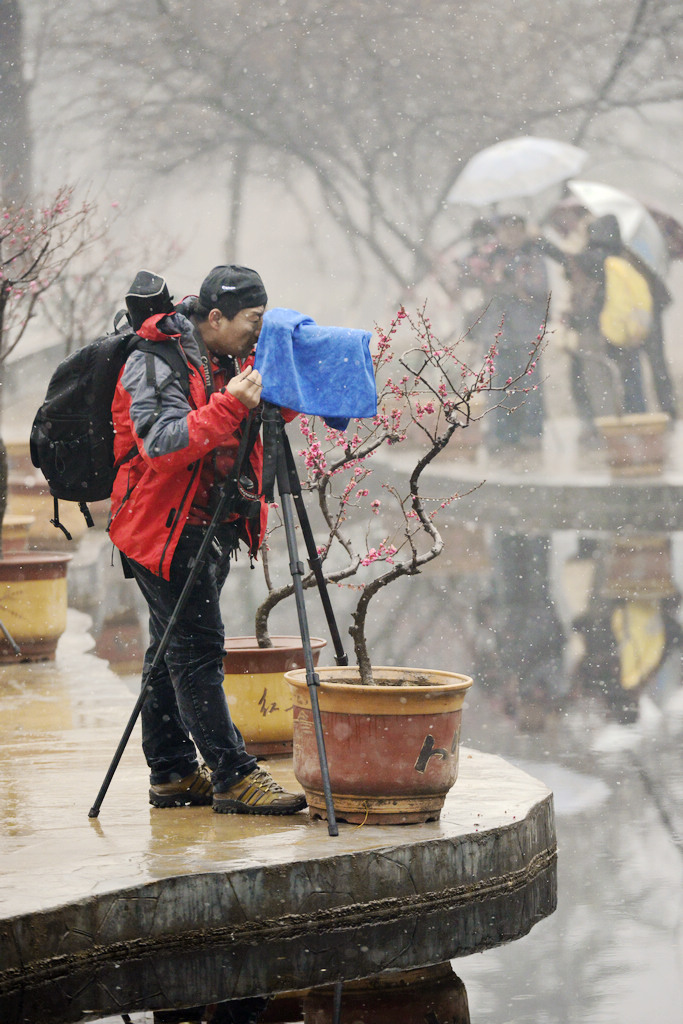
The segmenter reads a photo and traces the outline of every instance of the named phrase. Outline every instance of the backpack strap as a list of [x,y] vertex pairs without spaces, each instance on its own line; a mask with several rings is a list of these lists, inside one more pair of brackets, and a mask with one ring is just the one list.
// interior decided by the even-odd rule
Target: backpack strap
[[259,406],[250,410],[245,424],[241,433],[238,449],[232,471],[230,475],[234,477],[238,483],[242,474],[242,468],[249,460],[253,448],[258,437],[261,425],[261,408]]
[[[59,518],[58,498],[53,496],[53,518],[49,520],[51,524],[63,532],[67,540],[72,541],[72,535]],[[87,503],[83,501],[79,501],[78,506],[84,518],[88,528],[94,527],[94,522]]]
[[[126,309],[119,309],[115,315],[113,321],[114,333],[119,334],[131,333],[133,330],[130,319]],[[119,329],[124,325],[125,325],[123,330]]]
[[[153,414],[139,429],[139,435],[144,438],[161,415],[163,394],[166,388],[174,384],[179,383],[186,398],[190,396],[189,373],[185,357],[179,345],[172,339],[165,341],[150,341],[146,339],[138,339],[133,348],[145,354],[146,362],[146,376],[147,384],[154,389],[156,398],[156,408]],[[154,362],[155,355],[161,358],[170,367],[171,372],[162,383],[158,384]]]
[[[52,519],[50,519],[50,523],[56,528],[62,531],[68,541],[72,541],[72,536],[68,530],[60,520],[59,515],[58,499],[53,496],[53,506],[54,514]],[[79,503],[80,506],[83,503]]]
[[[200,367],[207,399],[208,400],[210,396],[215,390],[215,384],[208,351],[205,344],[198,331],[195,333],[200,355]],[[234,359],[233,362],[233,370],[232,375],[234,375]],[[228,375],[231,375],[228,370]]]

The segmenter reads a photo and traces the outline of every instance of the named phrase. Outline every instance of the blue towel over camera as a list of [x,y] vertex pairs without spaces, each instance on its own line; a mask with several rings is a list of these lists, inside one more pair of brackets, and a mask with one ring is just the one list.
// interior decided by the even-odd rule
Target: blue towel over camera
[[275,308],[266,312],[256,350],[255,367],[263,378],[262,400],[303,413],[320,416],[329,426],[339,430],[345,430],[350,419],[373,417],[377,411],[376,385],[369,347],[372,334],[362,330],[337,327],[318,326],[308,315],[286,308]]

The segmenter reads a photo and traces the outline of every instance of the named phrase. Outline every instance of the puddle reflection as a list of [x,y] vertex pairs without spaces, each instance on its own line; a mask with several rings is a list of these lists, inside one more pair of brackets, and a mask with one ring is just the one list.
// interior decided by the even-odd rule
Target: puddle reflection
[[[525,731],[542,731],[550,720],[589,706],[607,723],[631,724],[639,720],[643,696],[665,711],[669,702],[681,694],[683,652],[681,535],[625,530],[588,534],[569,531],[523,535],[497,529],[475,532],[455,523],[449,544],[458,550],[458,571],[428,573],[410,583],[412,590],[399,596],[391,609],[393,627],[390,639],[382,635],[380,622],[370,644],[378,662],[400,664],[428,663],[436,668],[466,671],[476,681],[469,702],[483,692],[496,710]],[[415,622],[414,607],[420,603],[419,629]],[[484,538],[487,558],[480,557]]]
[[[680,567],[676,564],[682,534],[616,531],[597,535],[558,531],[548,534],[521,535],[498,530],[481,531],[452,526],[458,537],[449,540],[459,551],[457,572],[426,573],[394,596],[391,611],[395,627],[388,638],[379,619],[370,642],[378,664],[425,664],[442,669],[465,671],[494,699],[498,708],[525,729],[541,729],[546,717],[590,699],[608,722],[631,723],[638,719],[640,697],[650,694],[662,705],[680,689],[682,640]],[[78,594],[74,587],[75,605],[92,616],[96,653],[136,691],[145,646],[146,624],[144,609],[132,603],[125,608],[118,588],[92,601],[90,589]],[[250,607],[231,608],[227,620],[232,634],[248,635],[252,630]],[[311,628],[325,635],[326,626],[314,599],[309,599]],[[335,598],[335,612],[343,623],[347,597],[342,590]],[[418,632],[414,612],[416,597],[423,611]]]
[[84,1023],[98,1021],[102,1024],[205,1024],[398,1024],[470,1024],[470,1013],[465,985],[455,972],[450,961],[406,971],[373,976],[354,981],[280,993],[219,1001],[183,1007],[152,1010],[121,1010],[114,1016],[103,1017],[87,1012],[78,1019]]

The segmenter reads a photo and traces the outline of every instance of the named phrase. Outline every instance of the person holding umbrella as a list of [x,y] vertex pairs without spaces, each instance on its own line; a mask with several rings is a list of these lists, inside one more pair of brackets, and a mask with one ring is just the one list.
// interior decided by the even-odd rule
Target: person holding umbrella
[[[640,354],[640,345],[620,344],[606,336],[605,319],[606,304],[610,298],[607,286],[607,265],[615,257],[623,261],[626,255],[617,219],[614,214],[608,214],[588,224],[588,243],[581,253],[568,259],[567,265],[572,288],[572,307],[568,320],[569,326],[576,330],[581,340],[579,355],[584,361],[583,377],[591,391],[589,402],[593,418],[605,413],[605,394],[612,390],[599,381],[601,374],[600,362],[610,359],[618,373],[620,394],[615,397],[615,413],[635,414],[647,411]],[[647,290],[647,283],[641,275],[642,286]]]
[[613,213],[617,220],[623,246],[621,255],[646,279],[652,297],[652,314],[649,332],[642,345],[641,352],[649,361],[656,398],[662,412],[675,419],[677,414],[676,395],[665,353],[663,314],[673,299],[664,281],[671,260],[683,258],[683,228],[674,218],[655,207],[644,203],[624,192],[601,182],[572,180],[567,183],[575,208],[597,219]]
[[[549,293],[549,280],[544,258],[536,241],[529,236],[525,220],[518,215],[510,214],[497,219],[497,236],[496,265],[498,269],[495,298],[489,311],[489,322],[493,314],[498,317],[501,331],[496,362],[496,372],[501,381],[515,376],[526,362],[531,348],[546,318]],[[538,358],[534,381],[511,416],[505,407],[494,409],[491,418],[491,436],[497,448],[504,450],[513,445],[535,448],[541,447],[545,415],[541,378]]]

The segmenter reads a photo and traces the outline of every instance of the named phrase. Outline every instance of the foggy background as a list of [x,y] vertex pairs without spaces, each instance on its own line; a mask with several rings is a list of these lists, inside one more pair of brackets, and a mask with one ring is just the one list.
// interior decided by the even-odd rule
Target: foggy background
[[[97,205],[90,253],[46,298],[45,312],[13,355],[12,396],[32,383],[36,392],[3,428],[5,439],[25,439],[50,373],[28,357],[35,349],[91,340],[108,326],[137,270],[143,267],[165,276],[176,299],[195,291],[215,263],[242,262],[263,274],[271,306],[293,306],[320,322],[370,329],[387,321],[401,303],[414,307],[426,301],[438,332],[455,333],[469,326],[452,261],[467,248],[471,222],[492,209],[453,205],[446,196],[473,154],[505,138],[533,134],[576,144],[590,153],[580,178],[613,185],[683,221],[683,4],[678,0],[394,0],[248,0],[0,0],[0,186],[4,201],[42,200],[66,184]],[[558,911],[520,942],[459,964],[478,1018],[503,1023],[680,1021],[683,933],[681,842],[683,708],[656,721],[638,753],[607,744],[604,707],[581,703],[539,727],[504,713],[502,694],[477,671],[464,719],[463,742],[519,760],[554,790],[558,818],[560,889]],[[465,570],[446,558],[373,609],[368,634],[380,664],[427,651],[433,667],[467,666],[473,652],[490,661],[491,626],[480,613],[499,568],[484,549],[477,564],[475,528]],[[558,323],[563,287],[555,274],[544,375],[547,419],[573,415]],[[89,592],[96,629],[135,600],[106,555],[108,574],[91,575],[85,545],[69,577]],[[672,262],[666,281],[674,300],[665,312],[666,351],[679,398],[683,392],[683,261]],[[243,558],[231,587],[231,631],[249,633],[263,582]],[[538,226],[563,193],[558,185],[530,199],[501,203],[497,212],[523,213]],[[590,553],[578,558],[574,535],[558,546],[572,580],[593,579]],[[678,646],[657,678],[680,694],[681,658]],[[526,648],[544,653],[534,606],[535,635],[520,632]],[[335,608],[344,622],[353,593],[334,592]],[[669,793],[663,814],[651,796],[652,779]],[[676,576],[682,579],[681,533],[672,545]],[[321,614],[313,600],[312,634],[321,635]],[[549,604],[533,576],[528,590]],[[455,527],[450,549],[466,546]],[[287,608],[288,628],[295,631],[293,608]]]
[[[264,277],[271,304],[298,308],[320,322],[368,327],[384,322],[399,303],[428,303],[437,325],[447,332],[467,325],[444,253],[452,252],[482,210],[448,204],[445,197],[471,155],[507,136],[534,134],[579,144],[591,155],[580,177],[612,184],[683,219],[683,71],[681,67],[683,10],[677,0],[569,0],[561,4],[516,0],[414,3],[361,0],[323,3],[310,0],[30,0],[0,0],[0,96],[2,183],[5,198],[44,197],[66,183],[97,204],[102,239],[90,252],[86,270],[96,276],[85,305],[64,324],[66,302],[25,341],[16,357],[65,333],[86,341],[108,324],[136,270],[143,266],[167,277],[175,299],[195,291],[214,263],[237,261],[256,268]],[[673,263],[668,283],[676,299],[666,314],[668,352],[678,385],[683,377],[677,334],[683,281],[680,264]],[[559,186],[529,200],[500,203],[500,209],[524,213],[537,223],[562,193]],[[556,410],[566,392],[561,358],[554,375],[549,357],[548,406]]]

